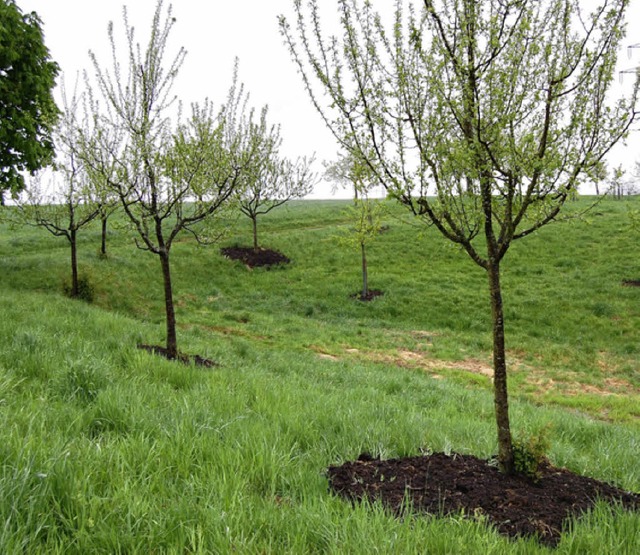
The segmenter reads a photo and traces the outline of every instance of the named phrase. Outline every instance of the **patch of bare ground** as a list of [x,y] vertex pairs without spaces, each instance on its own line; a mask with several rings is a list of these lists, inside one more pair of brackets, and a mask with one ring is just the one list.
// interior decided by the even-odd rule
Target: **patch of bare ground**
[[382,460],[363,454],[355,461],[329,467],[327,471],[331,491],[353,502],[365,500],[378,501],[395,514],[402,515],[406,510],[408,499],[413,511],[435,515],[462,514],[469,518],[482,519],[501,533],[511,538],[534,536],[544,545],[556,546],[569,519],[583,514],[593,507],[597,499],[618,504],[629,510],[640,510],[640,495],[622,490],[606,483],[576,474],[545,462],[541,466],[539,480],[535,481],[521,475],[509,476],[501,474],[494,463],[468,455],[435,453],[431,455]]
[[343,351],[349,355],[362,357],[368,360],[411,369],[420,369],[433,374],[438,370],[453,370],[464,371],[485,376],[489,378],[493,378],[493,370],[490,365],[478,359],[468,359],[460,361],[450,361],[433,358],[427,352],[404,349],[400,349],[396,351],[363,351],[358,349],[348,348]]
[[270,267],[289,263],[290,259],[280,252],[271,249],[261,248],[255,249],[251,247],[247,247],[233,246],[220,249],[221,254],[226,257],[233,260],[238,260],[242,262],[250,269],[257,267]]
[[[523,353],[508,352],[508,365],[510,373],[521,376],[515,383],[519,383],[525,397],[536,400],[540,400],[550,394],[559,394],[567,396],[590,395],[609,397],[635,395],[640,393],[640,389],[629,381],[621,377],[611,375],[599,378],[598,383],[586,384],[579,374],[574,372],[564,372],[560,378],[540,368],[523,363]],[[482,376],[488,380],[493,380],[493,367],[489,362],[475,358],[453,361],[438,359],[430,355],[425,344],[425,350],[404,349],[386,350],[372,350],[344,347],[341,354],[329,353],[314,348],[320,358],[335,361],[345,357],[354,358],[414,370],[426,371],[433,379],[441,379],[447,376],[449,372],[467,373]],[[612,373],[613,364],[602,357],[601,368],[608,374]],[[434,335],[430,332],[416,332],[418,337],[428,338]],[[608,420],[606,413],[600,413],[593,415]]]
[[525,380],[529,384],[535,386],[537,391],[541,394],[556,392],[561,392],[565,395],[569,395],[574,396],[582,394],[589,394],[603,396],[607,396],[626,395],[636,393],[640,393],[640,390],[627,380],[617,377],[608,377],[603,379],[601,384],[590,384],[580,381],[579,377],[576,373],[566,372],[562,375],[562,380],[554,379],[548,375],[543,371],[530,369]]
[[337,361],[340,359],[336,356],[327,352],[321,347],[313,345],[310,345],[309,348],[311,350],[317,354],[319,358],[326,360]]
[[161,356],[169,360],[173,360],[188,365],[193,363],[196,366],[207,368],[211,368],[219,366],[219,364],[211,359],[205,358],[199,355],[191,355],[180,353],[175,357],[170,356],[168,351],[165,347],[154,345],[138,344],[137,348],[145,351],[151,354]]
[[447,361],[438,359],[434,359],[425,355],[426,354],[413,351],[402,350],[397,353],[401,361],[406,362],[410,365],[414,364],[421,368],[429,370],[443,369],[446,370],[460,370],[493,378],[493,368],[489,365],[482,361],[477,359],[468,359],[460,361]]
[[596,362],[600,371],[607,374],[614,373],[618,369],[618,365],[612,360],[608,353],[604,351],[599,351],[597,357]]
[[373,300],[380,296],[384,295],[383,291],[375,289],[371,289],[364,295],[360,292],[353,293],[350,297],[358,300],[364,302],[368,302]]

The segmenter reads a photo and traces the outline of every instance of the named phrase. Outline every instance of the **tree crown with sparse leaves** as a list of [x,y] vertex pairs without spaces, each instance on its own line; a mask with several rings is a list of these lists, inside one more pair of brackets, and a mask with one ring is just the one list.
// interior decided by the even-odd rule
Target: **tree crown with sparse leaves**
[[606,0],[589,15],[578,0],[423,0],[418,9],[413,3],[397,0],[392,24],[387,28],[369,0],[337,0],[342,36],[326,36],[317,0],[294,0],[296,19],[294,28],[281,16],[281,31],[299,68],[311,100],[344,150],[365,163],[387,191],[468,253],[488,274],[492,316],[495,404],[500,468],[508,474],[515,471],[508,405],[504,317],[499,266],[513,241],[525,237],[557,218],[565,202],[574,195],[582,182],[603,177],[604,158],[611,148],[627,134],[636,115],[640,74],[636,79],[630,97],[611,104],[609,98],[628,0]]
[[479,265],[486,266],[486,260],[473,241],[490,224],[496,241],[496,255],[502,259],[510,244],[556,218],[562,205],[584,181],[602,175],[604,155],[627,133],[637,109],[637,81],[630,98],[611,104],[607,97],[614,75],[617,50],[623,35],[623,18],[628,0],[608,1],[590,15],[574,0],[523,1],[423,0],[420,10],[410,3],[397,1],[393,25],[387,28],[371,2],[338,0],[343,35],[326,37],[317,0],[294,0],[297,17],[295,29],[282,17],[281,28],[313,101],[339,142],[369,165],[379,183],[418,214],[432,221],[449,239],[462,245]]

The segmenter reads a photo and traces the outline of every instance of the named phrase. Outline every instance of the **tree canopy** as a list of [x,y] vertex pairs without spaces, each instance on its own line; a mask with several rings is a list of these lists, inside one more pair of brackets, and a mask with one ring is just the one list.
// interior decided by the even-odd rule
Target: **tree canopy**
[[77,91],[69,98],[63,83],[61,87],[62,104],[63,110],[53,132],[57,144],[56,157],[51,174],[46,177],[39,172],[29,180],[28,187],[16,198],[23,223],[40,227],[57,237],[64,237],[70,245],[71,280],[69,295],[76,298],[81,296],[77,252],[77,238],[79,231],[89,225],[100,213],[100,205],[96,188],[80,151],[82,131],[87,122],[81,120],[81,112],[82,98],[78,96]]
[[251,219],[253,230],[253,249],[259,251],[257,224],[258,217],[266,214],[292,200],[301,198],[312,192],[316,176],[310,169],[314,158],[299,157],[294,160],[284,157],[280,151],[282,143],[279,126],[269,126],[266,121],[266,108],[255,132],[257,140],[255,157],[251,167],[243,173],[243,179],[237,194],[238,205],[241,213]]
[[52,161],[54,150],[52,130],[59,115],[52,93],[59,69],[57,64],[50,59],[49,51],[45,44],[40,20],[36,13],[23,14],[13,0],[0,0],[0,196],[3,197],[5,191],[17,192],[24,188],[24,178],[21,172],[34,172]]
[[626,135],[637,113],[638,79],[629,98],[610,103],[609,91],[614,77],[617,52],[624,33],[624,16],[629,0],[606,0],[590,14],[578,0],[423,0],[418,8],[412,3],[398,0],[391,25],[385,26],[372,1],[337,0],[342,35],[326,34],[317,0],[294,0],[297,18],[294,28],[282,17],[280,27],[312,101],[341,145],[366,164],[389,193],[459,246],[488,274],[493,324],[494,387],[500,464],[504,471],[513,472],[513,454],[508,410],[503,307],[500,280],[500,264],[513,241],[527,236],[557,218],[564,203],[576,193],[581,183],[603,176],[605,154]]
[[[137,247],[159,257],[163,278],[167,332],[166,351],[168,358],[178,357],[175,311],[169,253],[177,237],[185,231],[201,241],[202,222],[220,212],[241,183],[245,172],[252,167],[260,137],[255,112],[247,108],[247,96],[237,78],[237,63],[226,104],[217,109],[209,100],[191,106],[191,117],[183,121],[172,89],[187,52],[182,47],[171,57],[168,52],[169,36],[176,22],[170,5],[165,11],[161,0],[157,4],[146,49],[142,49],[128,18],[126,7],[123,11],[124,48],[120,48],[113,22],[108,26],[112,54],[111,65],[100,63],[95,55],[91,53],[96,79],[94,87],[86,78],[93,124],[84,135],[82,152],[91,175],[117,198],[133,230]],[[119,54],[121,49],[128,64],[121,65]]]

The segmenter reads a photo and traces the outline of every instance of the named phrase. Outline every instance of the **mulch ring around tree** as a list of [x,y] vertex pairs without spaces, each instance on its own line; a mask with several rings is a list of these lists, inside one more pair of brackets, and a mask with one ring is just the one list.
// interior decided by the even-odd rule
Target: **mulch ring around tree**
[[244,247],[235,246],[231,247],[226,247],[221,249],[222,255],[230,259],[241,261],[250,268],[265,266],[269,267],[276,265],[289,263],[290,259],[283,254],[274,250],[262,248],[255,250],[251,247]]
[[578,517],[593,507],[597,499],[612,503],[620,503],[625,509],[640,510],[640,495],[622,490],[600,481],[579,475],[543,462],[539,481],[535,482],[525,476],[504,476],[493,464],[469,455],[435,453],[430,455],[384,460],[375,459],[365,453],[357,460],[328,468],[329,487],[331,491],[354,502],[363,500],[378,501],[400,517],[406,509],[408,500],[414,511],[436,515],[463,514],[471,518],[484,518],[501,533],[511,538],[537,536],[541,543],[553,547],[560,541],[562,531],[571,517]]
[[628,279],[626,279],[622,281],[622,284],[623,286],[640,287],[640,280]]
[[199,355],[189,355],[181,353],[175,358],[170,357],[166,348],[161,346],[155,345],[138,344],[137,348],[148,352],[152,354],[162,356],[169,360],[176,360],[184,364],[188,365],[193,363],[196,366],[207,368],[213,368],[220,365],[213,360],[202,357]]
[[352,294],[351,297],[361,301],[366,302],[371,301],[380,296],[384,295],[383,291],[375,289],[369,289],[366,295],[362,295],[362,291]]

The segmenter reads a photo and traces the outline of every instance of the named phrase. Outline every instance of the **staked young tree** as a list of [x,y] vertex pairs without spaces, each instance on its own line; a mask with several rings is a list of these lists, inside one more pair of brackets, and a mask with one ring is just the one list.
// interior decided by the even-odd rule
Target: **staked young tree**
[[254,111],[247,112],[245,92],[237,82],[237,64],[226,105],[217,111],[209,100],[192,106],[191,115],[186,122],[175,122],[172,117],[176,101],[172,88],[186,53],[182,47],[169,63],[165,62],[170,32],[175,23],[170,6],[163,11],[163,2],[159,0],[153,19],[149,41],[143,53],[128,22],[126,7],[123,11],[127,66],[121,66],[113,24],[109,24],[109,38],[112,50],[112,63],[109,69],[91,53],[100,99],[104,106],[103,111],[92,91],[92,109],[96,116],[94,132],[85,137],[87,161],[93,175],[99,178],[116,196],[133,229],[137,247],[158,256],[162,273],[166,316],[166,355],[176,359],[178,351],[170,256],[173,243],[182,232],[190,233],[201,241],[206,241],[197,224],[219,212],[240,184],[244,173],[256,156]]
[[327,36],[317,0],[294,0],[296,19],[293,27],[281,16],[280,27],[294,61],[298,65],[311,100],[339,142],[369,165],[381,185],[394,197],[460,247],[487,273],[492,320],[494,385],[494,400],[500,469],[507,474],[515,472],[508,399],[501,264],[511,244],[557,219],[563,206],[583,182],[603,175],[603,157],[627,132],[637,112],[638,79],[629,98],[610,103],[608,95],[613,78],[628,0],[606,0],[589,15],[578,0],[423,0],[418,7],[398,0],[392,24],[387,29],[371,1],[337,0],[342,35]]
[[52,94],[58,72],[58,65],[51,60],[49,52],[45,44],[40,20],[35,12],[24,14],[13,0],[0,0],[0,204],[4,204],[5,193],[15,194],[23,189],[25,184],[23,172],[33,173],[52,162],[54,154],[54,144],[51,134],[58,116],[58,110]]
[[266,214],[292,200],[302,198],[313,191],[315,176],[311,170],[313,158],[299,157],[295,161],[282,156],[280,150],[282,142],[279,126],[268,126],[266,122],[266,109],[262,114],[259,126],[255,129],[258,140],[257,156],[251,169],[244,174],[241,186],[238,191],[237,200],[240,211],[252,221],[253,245],[254,251],[258,252],[260,248],[258,240],[258,217]]
[[71,281],[69,294],[73,299],[82,295],[79,284],[77,237],[80,230],[92,222],[99,214],[99,205],[95,199],[95,191],[81,153],[79,152],[82,123],[78,118],[81,103],[75,93],[72,98],[67,100],[64,85],[62,89],[63,111],[53,133],[57,146],[57,155],[49,181],[42,172],[34,176],[26,189],[17,199],[22,223],[44,228],[54,236],[66,238],[70,247]]

